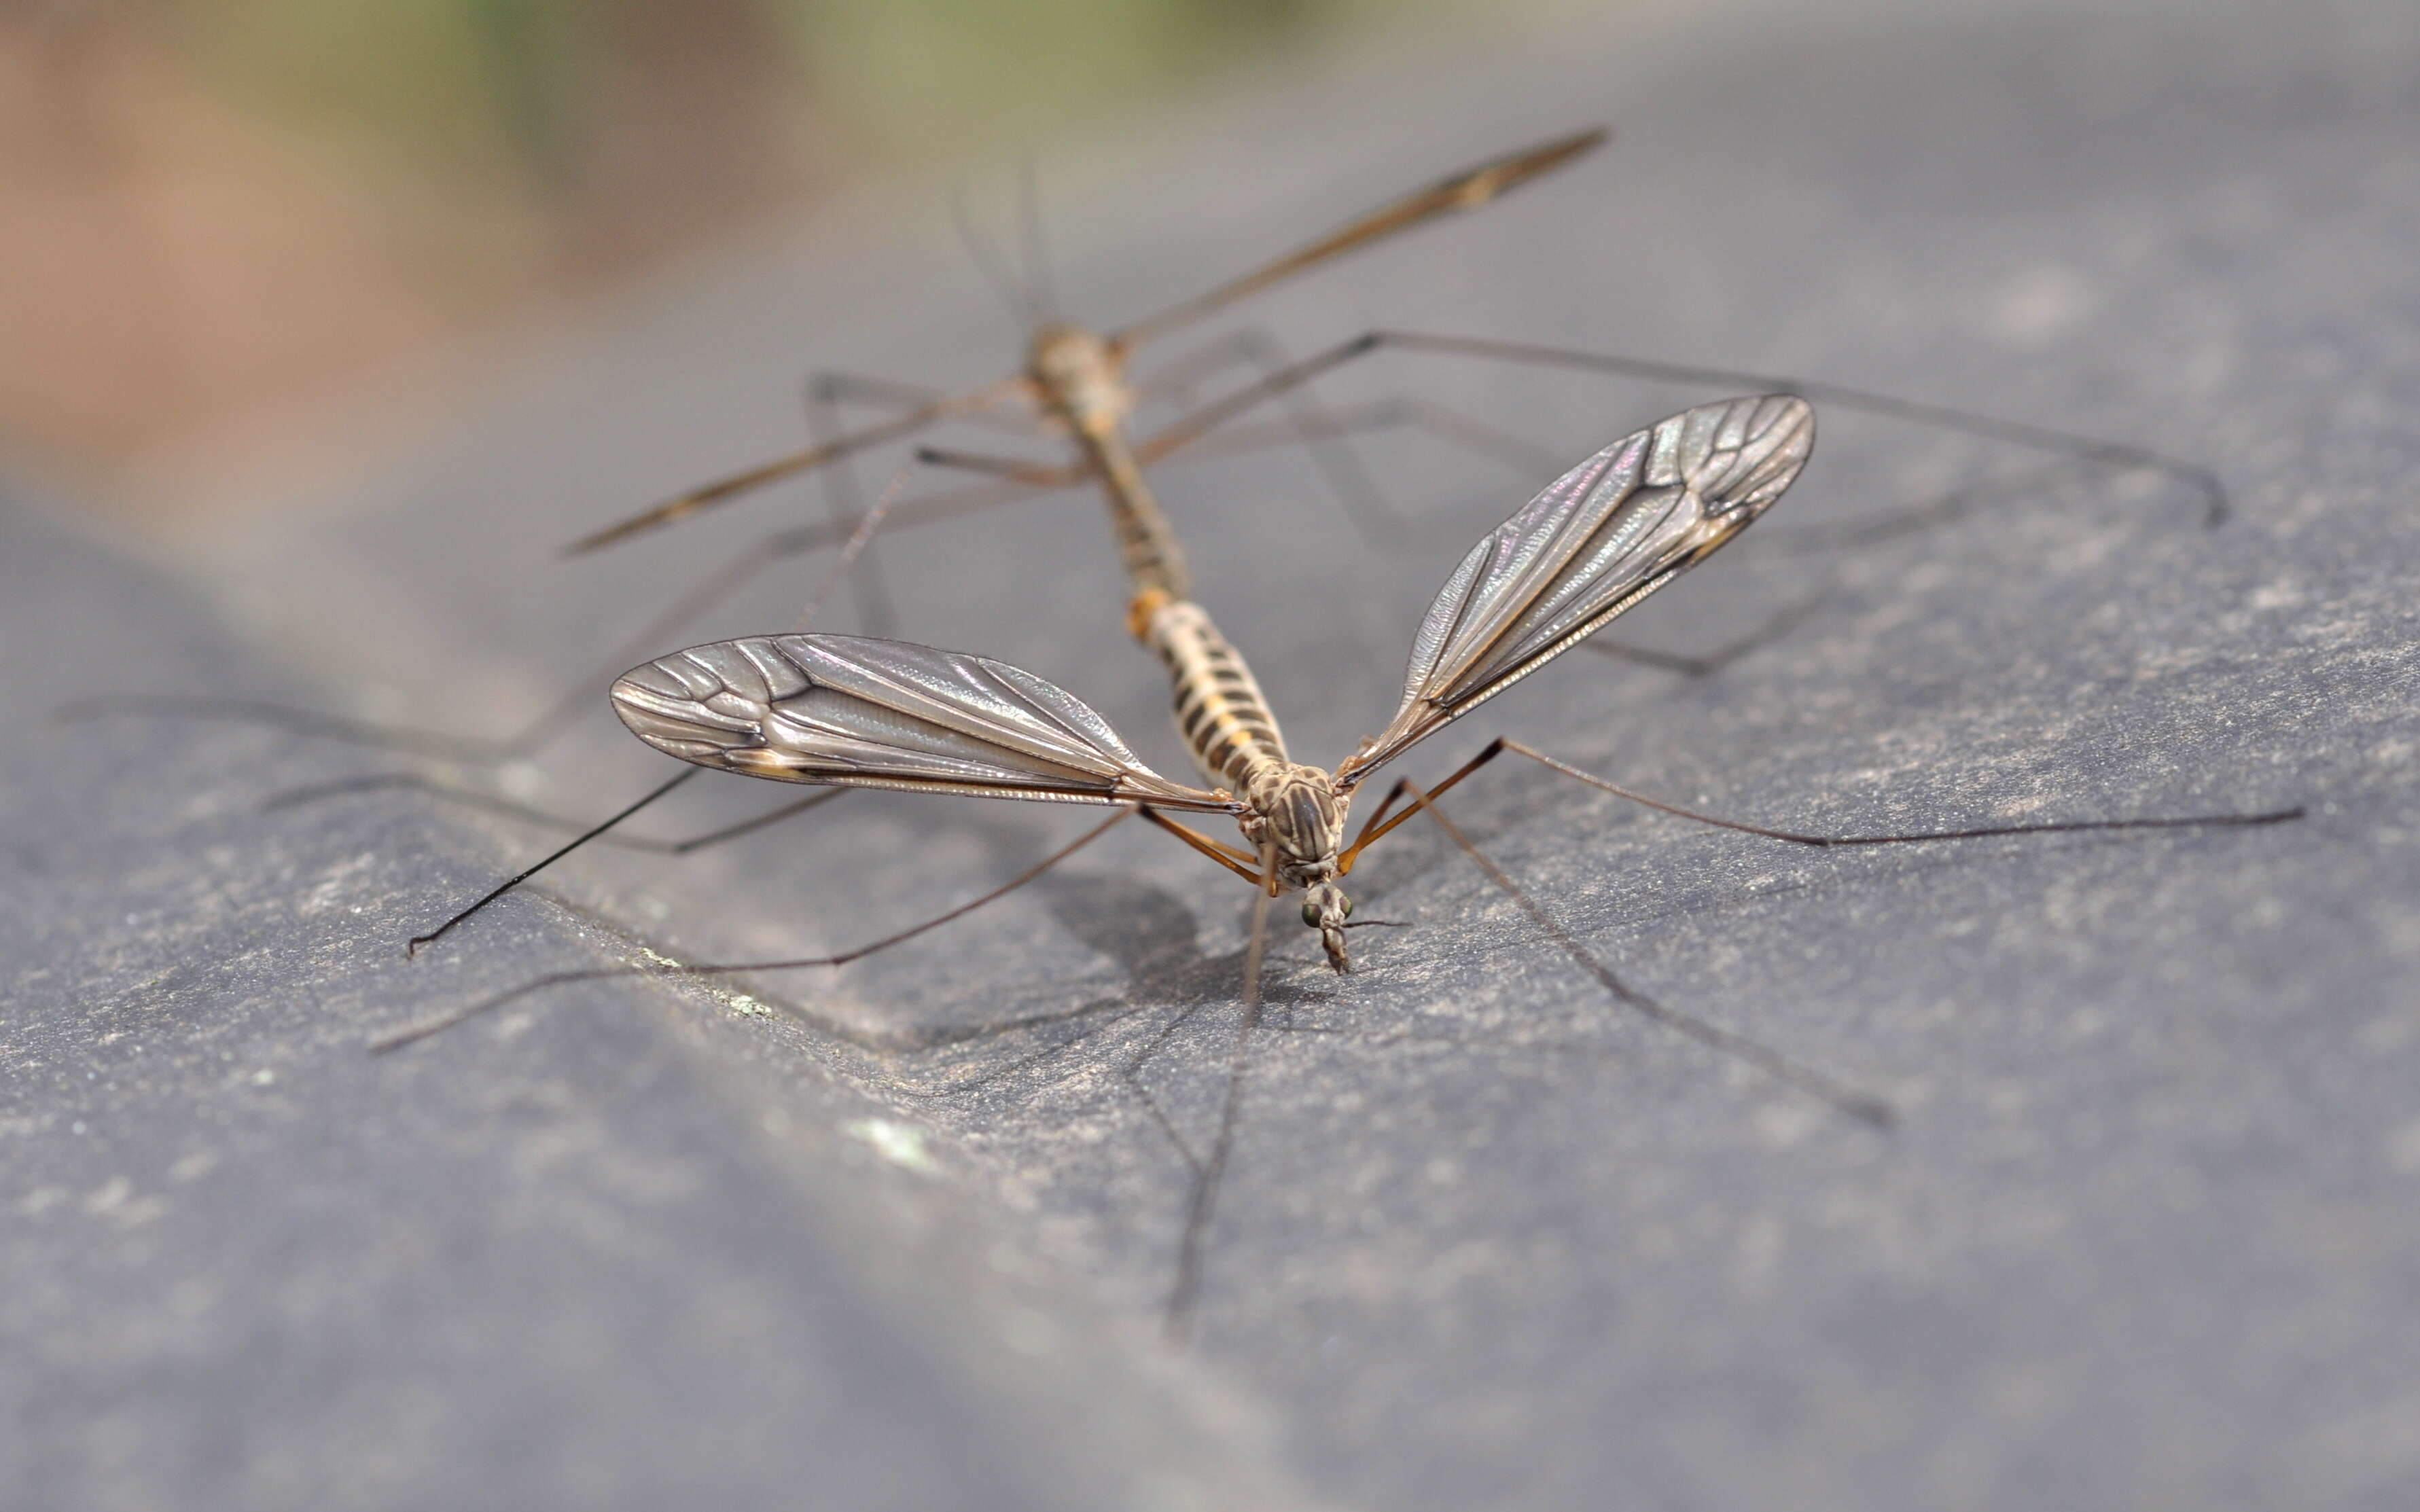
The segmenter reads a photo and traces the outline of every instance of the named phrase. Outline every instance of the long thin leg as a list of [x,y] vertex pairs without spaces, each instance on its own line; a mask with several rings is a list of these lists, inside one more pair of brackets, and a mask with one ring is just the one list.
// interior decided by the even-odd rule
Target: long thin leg
[[2223,522],[2230,508],[2225,486],[2211,470],[2137,446],[1834,384],[1744,371],[1485,339],[1380,330],[1340,344],[1203,406],[1137,445],[1137,458],[1146,465],[1233,419],[1381,347],[1574,368],[1652,380],[1792,392],[1822,404],[1890,417],[2118,468],[2156,471],[2183,482],[2203,496],[2211,527]]
[[1392,428],[1410,429],[1509,468],[1526,481],[1536,483],[1552,479],[1570,458],[1441,404],[1404,395],[1392,395],[1327,409],[1318,421],[1233,424],[1223,426],[1161,459],[1188,460],[1239,454],[1294,442],[1303,435],[1341,437]]
[[[1373,545],[1398,544],[1409,533],[1405,519],[1351,445],[1328,409],[1306,385],[1287,389],[1277,396],[1295,440],[1309,453],[1326,487],[1353,527]],[[1264,378],[1287,371],[1295,365],[1282,345],[1269,332],[1260,327],[1245,327],[1228,333],[1216,347],[1221,356],[1254,366]]]
[[1208,402],[1136,444],[1134,450],[1138,464],[1148,466],[1235,418],[1296,389],[1321,375],[1378,349],[1383,342],[1383,334],[1373,332],[1335,346],[1278,372],[1268,374],[1216,400]]
[[[495,741],[394,726],[255,701],[168,694],[111,695],[73,702],[54,710],[54,717],[67,721],[132,716],[186,717],[261,725],[313,738],[477,765],[492,765],[535,755],[573,726],[573,720],[597,702],[601,690],[637,660],[659,652],[679,631],[781,561],[845,543],[868,517],[789,528],[764,537],[703,579],[600,661],[597,671],[572,684],[562,697],[511,734]],[[954,520],[1040,498],[1034,486],[986,486],[945,491],[898,502],[880,522],[886,532]]]
[[[827,369],[814,374],[812,381],[828,391],[836,403],[853,403],[884,409],[907,410],[939,402],[944,397],[939,391],[918,384],[875,376]],[[972,409],[951,415],[951,423],[974,426],[1028,439],[1045,432],[1030,409]]]
[[1418,811],[1426,811],[1455,844],[1585,971],[1596,980],[1617,1001],[1646,1017],[1814,1097],[1845,1115],[1882,1130],[1895,1122],[1895,1111],[1885,1100],[1854,1088],[1761,1042],[1663,1004],[1626,983],[1475,844],[1418,785],[1405,784]]
[[[1498,737],[1436,786],[1434,795],[1441,795],[1506,751],[1518,754],[1590,785],[1663,813],[1718,827],[1809,847],[1860,847],[1888,844],[1938,842],[2019,835],[2264,825],[2301,819],[2306,811],[2303,805],[2267,811],[1993,825],[1912,833],[1829,836],[1778,829],[1732,820],[1658,799],[1621,787],[1559,761],[1509,737]],[[1414,788],[1407,779],[1397,782],[1340,859],[1341,869],[1348,872],[1360,853],[1410,817],[1414,809],[1387,817],[1393,805]]]
[[[501,885],[428,934],[411,939],[407,953],[437,939],[544,868],[585,843],[599,837],[697,774],[694,770],[677,776],[652,794]],[[860,517],[855,530],[834,562],[830,573],[809,598],[796,627],[803,632],[826,592],[853,566],[891,509],[909,470],[903,468],[885,489],[874,507]]]
[[260,726],[310,739],[474,764],[491,764],[508,758],[500,745],[407,726],[386,726],[333,714],[256,701],[201,695],[150,694],[108,694],[66,702],[53,711],[53,718],[67,723],[127,717],[184,718]]
[[570,544],[565,554],[576,555],[605,547],[684,517],[771,483],[826,464],[843,455],[912,435],[943,419],[987,409],[1007,397],[1026,393],[1030,384],[1021,373],[974,391],[939,400],[901,415],[693,489]]
[[[1262,973],[1272,895],[1265,888],[1256,891],[1250,935],[1245,959],[1242,1011],[1230,1060],[1228,1082],[1218,1129],[1209,1156],[1197,1177],[1180,1242],[1176,1274],[1167,1309],[1166,1330],[1171,1343],[1182,1345],[1189,1333],[1201,1288],[1203,1254],[1223,1175],[1231,1154],[1249,1061],[1250,1041],[1260,1019]],[[1264,871],[1274,871],[1274,848],[1264,847],[1261,859]]]
[[1997,478],[1987,479],[1932,499],[1892,510],[1878,511],[1853,521],[1766,524],[1757,534],[1745,537],[1740,549],[1791,555],[1844,550],[1934,528],[1998,501],[2036,495],[2073,476],[2091,464],[2071,459]]
[[2230,509],[2225,485],[2209,469],[2139,446],[1982,414],[1926,401],[1909,400],[1840,384],[1732,369],[1480,338],[1388,331],[1373,333],[1378,341],[1398,349],[1569,367],[1650,380],[1793,393],[1819,405],[1867,412],[2124,469],[2155,471],[2183,482],[2204,497],[2209,526],[2223,524]]
[[622,810],[494,887],[427,933],[412,937],[407,944],[407,956],[413,955],[423,946],[432,943],[536,873],[671,793],[707,768],[694,767],[682,771]]
[[1480,455],[1487,456],[1542,483],[1558,475],[1570,459],[1562,455],[1432,400],[1402,396],[1382,403],[1400,415],[1400,423]]
[[2181,816],[1990,825],[1934,831],[1887,834],[1829,836],[1785,830],[1730,820],[1654,798],[1621,787],[1548,756],[1516,740],[1501,739],[1492,748],[1512,751],[1588,784],[1655,810],[1699,823],[1809,847],[1853,847],[1959,841],[2016,835],[2267,825],[2300,819],[2306,813],[2302,805],[2275,810]]
[[1123,808],[1073,841],[1005,883],[932,918],[855,949],[830,956],[744,963],[597,968],[551,973],[440,1016],[410,1025],[374,1040],[369,1046],[375,1054],[393,1051],[547,988],[582,981],[635,977],[706,977],[844,965],[902,943],[961,918],[1022,887],[1089,844],[1134,811]]
[[[387,773],[288,790],[263,801],[262,812],[271,812],[334,798],[378,791],[405,791],[546,827],[569,831],[593,829],[592,822],[556,814],[475,789],[441,782],[418,774]],[[777,807],[756,816],[678,841],[606,832],[597,835],[592,842],[655,854],[680,856],[750,834],[848,794],[849,788],[830,788]]]
[[[893,395],[891,385],[834,372],[819,372],[809,378],[804,398],[811,441],[829,451],[846,431],[841,405],[847,400],[884,405]],[[851,584],[861,618],[869,635],[893,636],[897,621],[894,604],[876,559],[867,551]],[[827,517],[836,527],[863,514],[853,456],[840,453],[822,471]],[[931,395],[910,402],[911,409],[931,404]]]
[[920,446],[914,454],[918,462],[976,472],[1033,488],[1064,488],[1089,483],[1095,475],[1089,468],[992,455],[950,448]]
[[[596,672],[573,682],[562,696],[507,736],[492,741],[391,726],[256,702],[197,697],[134,695],[87,701],[60,710],[61,717],[76,718],[132,714],[230,720],[265,725],[310,737],[477,765],[493,765],[533,756],[573,727],[577,717],[595,702],[600,690],[637,659],[659,649],[677,630],[731,595],[781,557],[810,547],[793,544],[803,532],[793,531],[768,539],[707,576],[614,650]],[[831,532],[818,529],[810,545],[820,546]]]
[[1268,890],[1269,872],[1264,870],[1256,871],[1243,854],[1201,835],[1146,805],[1141,811],[1147,821],[1173,835],[1195,850],[1262,890]]
[[[1249,454],[1312,440],[1337,439],[1366,432],[1397,428],[1412,429],[1509,468],[1528,481],[1549,480],[1569,458],[1435,402],[1399,395],[1326,409],[1316,418],[1307,416],[1268,423],[1244,422],[1175,437],[1155,453],[1154,462],[1187,462]],[[1086,467],[923,445],[914,453],[920,462],[980,473],[1033,488],[1063,489],[1087,485],[1094,474]]]
[[[1568,463],[1569,457],[1432,400],[1395,395],[1330,409],[1324,422],[1302,426],[1289,422],[1239,422],[1223,425],[1160,455],[1161,461],[1181,463],[1249,453],[1292,443],[1303,429],[1340,435],[1407,428],[1500,464],[1529,482],[1550,479]],[[1952,521],[1999,501],[2033,496],[2098,464],[2071,458],[2004,476],[1987,479],[1931,499],[1849,521],[1803,524],[1782,521],[1768,522],[1733,550],[1789,555],[1835,552],[1916,532]],[[1620,648],[1596,638],[1586,643],[1590,649],[1695,674],[1698,663]],[[968,458],[968,465],[1041,483],[1047,476],[1029,465],[986,458]],[[1050,474],[1047,484],[1065,487],[1077,479]],[[929,460],[958,460],[958,454],[920,454]]]
[[[1549,479],[1570,459],[1441,404],[1398,394],[1267,423],[1237,423],[1197,433],[1190,430],[1158,444],[1154,462],[1199,460],[1249,454],[1304,441],[1336,440],[1367,432],[1397,428],[1411,429],[1502,465],[1531,481]],[[1094,476],[1088,468],[928,445],[915,450],[920,462],[976,472],[1037,488],[1062,489],[1086,485]]]
[[1812,616],[1827,599],[1828,594],[1818,592],[1778,610],[1746,633],[1705,654],[1695,656],[1631,646],[1598,635],[1581,642],[1582,648],[1612,658],[1692,678],[1711,676],[1750,654],[1783,638]]
[[1169,403],[1184,409],[1196,401],[1198,388],[1209,378],[1249,361],[1241,335],[1228,332],[1194,347],[1130,378],[1130,390],[1138,402]]
[[872,508],[852,517],[855,527],[836,555],[830,569],[806,598],[793,625],[793,633],[804,633],[813,625],[826,597],[841,579],[849,578],[870,550],[874,537],[883,529],[914,466],[912,462],[903,466],[877,497]]
[[[1399,779],[1390,788],[1351,844],[1339,857],[1340,873],[1349,874],[1360,853],[1419,811],[1416,807],[1388,818],[1396,804],[1412,790],[1409,779]],[[1437,784],[1431,796],[1441,795],[1494,760],[1510,743],[1503,737],[1497,737],[1478,754]]]

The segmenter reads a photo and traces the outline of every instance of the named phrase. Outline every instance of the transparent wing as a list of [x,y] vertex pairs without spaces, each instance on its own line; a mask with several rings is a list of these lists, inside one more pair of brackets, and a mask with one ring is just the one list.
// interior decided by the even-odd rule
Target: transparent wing
[[1415,640],[1402,703],[1389,724],[1337,770],[1346,786],[1523,677],[1619,615],[1726,542],[1777,499],[1802,470],[1813,443],[1813,410],[1794,395],[1742,397],[1690,409],[1614,444],[1571,471],[1480,542],[1460,564],[1429,610]]
[[930,791],[1010,798],[1108,804],[1135,801],[1177,810],[1237,812],[1241,807],[1225,795],[1170,781],[1146,767],[1097,713],[1053,684],[1004,663],[899,641],[833,635],[783,635],[715,642],[660,658],[626,673],[611,689],[616,713],[635,734],[659,749],[698,764],[776,780]]

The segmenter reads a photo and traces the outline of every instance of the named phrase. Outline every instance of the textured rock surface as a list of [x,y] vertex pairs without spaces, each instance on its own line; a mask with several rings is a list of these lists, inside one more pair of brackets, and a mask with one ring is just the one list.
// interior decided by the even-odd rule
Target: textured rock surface
[[[1845,831],[2310,804],[2296,826],[1807,855],[1641,813],[1539,770],[1491,770],[1451,806],[1477,841],[1638,987],[1893,1099],[1901,1126],[1878,1135],[1621,1011],[1435,833],[1410,826],[1361,868],[1363,973],[1328,978],[1305,931],[1281,935],[1187,1355],[1156,1345],[1189,1179],[1223,1091],[1248,899],[1157,836],[1120,833],[1017,898],[844,975],[704,992],[596,982],[539,995],[390,1058],[361,1053],[369,1036],[563,965],[799,953],[866,940],[1014,874],[1081,825],[1064,811],[866,795],[690,857],[593,854],[408,964],[396,947],[549,836],[388,790],[259,811],[271,795],[408,762],[229,725],[116,720],[52,729],[39,715],[76,691],[168,688],[400,710],[425,725],[506,729],[712,563],[820,502],[798,489],[619,555],[556,568],[551,546],[668,486],[795,442],[797,370],[822,362],[946,384],[995,377],[1015,342],[922,203],[881,230],[764,250],[596,330],[368,496],[225,544],[189,572],[254,638],[241,646],[171,591],[23,520],[8,526],[6,1297],[0,1480],[28,1505],[747,1504],[1670,1506],[2408,1505],[2420,1472],[2420,811],[2412,548],[2420,50],[2399,8],[1767,10],[1748,4],[1574,28],[1477,61],[1410,56],[1228,102],[1064,169],[1052,215],[1071,314],[1129,319],[1440,168],[1595,118],[1620,126],[1616,147],[1503,205],[1261,301],[1249,316],[1305,352],[1374,325],[1453,331],[1806,374],[2138,442],[2215,469],[2238,514],[2210,532],[2187,489],[1830,410],[1807,478],[1739,547],[1619,628],[1627,644],[1697,655],[1781,628],[1703,678],[1577,653],[1410,764],[1432,778],[1499,729],[1636,787],[1762,823]],[[1202,459],[1161,474],[1206,603],[1253,660],[1300,757],[1330,761],[1388,712],[1412,624],[1460,550],[1544,479],[1401,430],[1363,444],[1411,531],[1365,547],[1297,452]],[[1163,771],[1182,770],[1154,665],[1119,635],[1115,563],[1093,503],[1072,497],[887,542],[877,563],[897,632],[1025,665],[1093,702]],[[1322,388],[1330,402],[1417,395],[1570,459],[1704,393],[1390,354]],[[598,709],[512,782],[564,812],[602,813],[662,776]],[[692,638],[785,628],[818,568],[799,563],[715,613]],[[1840,531],[1990,478],[2018,482],[1938,525],[1844,542]],[[785,796],[733,780],[652,829],[703,828]],[[865,628],[875,601],[842,596],[824,624]]]

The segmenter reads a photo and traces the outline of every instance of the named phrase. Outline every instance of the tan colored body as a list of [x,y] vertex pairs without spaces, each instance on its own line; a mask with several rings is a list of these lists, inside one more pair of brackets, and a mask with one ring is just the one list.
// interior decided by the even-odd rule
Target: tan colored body
[[[1101,485],[1125,567],[1138,594],[1179,601],[1189,596],[1189,579],[1180,548],[1145,479],[1123,426],[1134,405],[1119,350],[1099,335],[1080,328],[1053,324],[1037,332],[1030,346],[1027,372],[1046,411],[1064,423]],[[1130,616],[1129,628],[1141,640],[1145,636],[1138,615]]]

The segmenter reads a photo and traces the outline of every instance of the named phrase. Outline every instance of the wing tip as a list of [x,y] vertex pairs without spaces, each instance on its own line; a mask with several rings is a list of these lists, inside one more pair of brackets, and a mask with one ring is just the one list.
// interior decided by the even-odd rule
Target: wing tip
[[1784,393],[1742,396],[1697,407],[1667,422],[1656,440],[1659,456],[1651,472],[1682,482],[1705,501],[1710,515],[1760,514],[1792,485],[1811,455],[1815,431],[1813,405],[1801,396]]
[[705,659],[698,653],[725,650],[728,642],[661,656],[622,674],[609,688],[609,699],[617,717],[630,733],[654,748],[698,764],[734,768],[746,752],[763,748],[765,705],[734,687],[726,671]]

